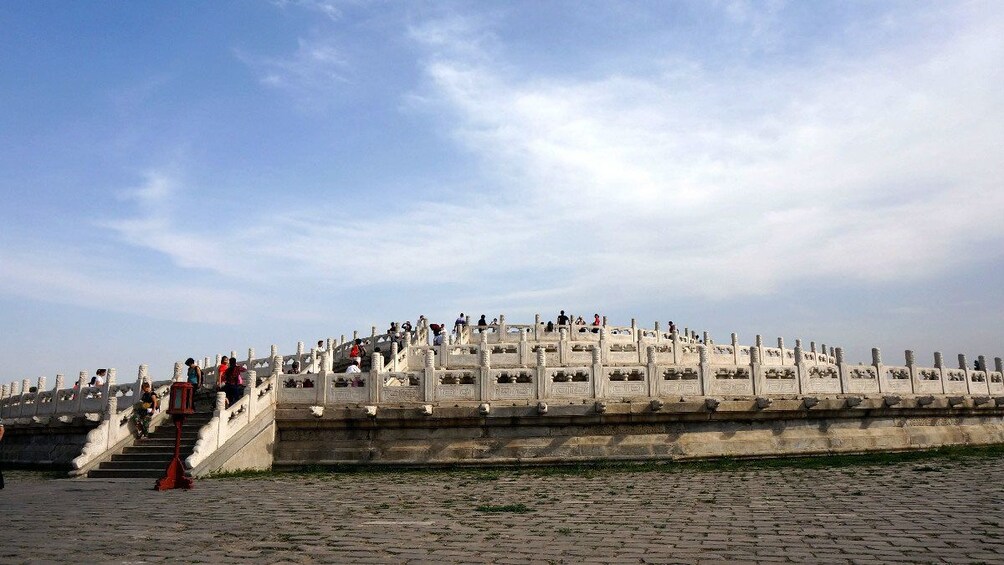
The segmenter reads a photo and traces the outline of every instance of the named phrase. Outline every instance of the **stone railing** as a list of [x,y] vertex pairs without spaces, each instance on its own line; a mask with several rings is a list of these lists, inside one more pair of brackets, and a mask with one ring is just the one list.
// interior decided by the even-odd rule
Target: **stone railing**
[[69,423],[76,418],[84,418],[96,422],[114,415],[124,413],[130,409],[120,410],[120,406],[129,407],[138,400],[140,388],[143,382],[151,382],[155,387],[169,384],[170,380],[151,381],[146,365],[140,365],[137,380],[123,384],[117,384],[116,369],[109,369],[104,385],[97,387],[88,386],[88,372],[80,372],[76,383],[71,388],[64,387],[64,377],[60,374],[56,375],[54,388],[46,390],[46,377],[39,377],[36,386],[32,389],[28,380],[0,387],[0,415],[7,425],[26,424],[45,424],[55,422]]
[[257,418],[264,411],[275,406],[276,398],[276,388],[282,357],[276,355],[268,362],[273,368],[272,375],[258,383],[257,371],[253,369],[245,373],[245,388],[244,395],[230,406],[225,406],[226,398],[224,393],[218,393],[213,418],[201,428],[192,454],[185,459],[186,468],[194,469],[223,446]]
[[[556,342],[530,342],[525,339],[528,332],[523,329],[515,349],[506,342],[491,344],[485,332],[479,344],[451,344],[437,347],[414,346],[425,358],[422,368],[384,366],[382,356],[374,356],[373,371],[361,373],[277,374],[277,399],[280,404],[341,405],[376,405],[382,403],[422,403],[450,402],[620,400],[637,398],[660,399],[692,396],[715,397],[789,397],[823,395],[885,396],[887,404],[896,405],[900,396],[971,396],[975,406],[991,403],[1004,407],[1004,380],[1000,357],[996,359],[996,371],[968,370],[964,356],[960,356],[959,369],[944,368],[940,354],[935,354],[935,367],[919,367],[908,350],[904,365],[885,365],[877,348],[870,365],[844,363],[842,350],[837,348],[832,355],[811,350],[807,356],[798,342],[794,350],[764,348],[759,338],[755,346],[728,345],[724,346],[684,343],[677,339],[647,341],[650,336],[642,336],[637,345],[609,340],[601,331],[593,347],[577,348],[575,342],[560,335]],[[446,351],[447,361],[437,362],[440,353]],[[774,352],[765,363],[762,359],[767,352]],[[950,404],[961,400],[948,398]]]
[[[26,380],[18,386],[3,386],[0,401],[0,414],[7,426],[37,426],[69,424],[79,419],[98,423],[88,432],[80,454],[71,461],[73,475],[83,474],[96,463],[131,439],[135,431],[131,422],[135,403],[139,402],[141,387],[144,382],[152,383],[152,390],[162,398],[168,394],[170,380],[153,381],[149,376],[147,366],[140,365],[136,381],[118,385],[116,369],[109,369],[105,384],[99,387],[87,386],[88,376],[86,372],[81,372],[74,387],[64,388],[63,375],[57,375],[55,388],[45,391],[45,377],[40,377],[33,392]],[[154,426],[165,416],[162,412],[154,416]]]

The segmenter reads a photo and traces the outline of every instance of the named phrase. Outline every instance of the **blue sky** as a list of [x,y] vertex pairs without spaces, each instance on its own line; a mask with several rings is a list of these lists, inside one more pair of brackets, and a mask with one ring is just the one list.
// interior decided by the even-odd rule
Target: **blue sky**
[[865,360],[874,345],[898,363],[907,347],[929,364],[932,352],[1004,355],[1003,160],[1004,4],[997,2],[399,2],[284,0],[200,3],[0,2],[0,188],[6,216],[0,239],[0,382],[113,366],[130,379],[141,362],[163,376],[177,359],[308,342],[425,315],[449,321],[460,311],[527,321],[536,312],[604,313],[615,323],[663,321],[708,330],[720,341],[736,330],[746,342],[756,333],[844,346],[852,360]]

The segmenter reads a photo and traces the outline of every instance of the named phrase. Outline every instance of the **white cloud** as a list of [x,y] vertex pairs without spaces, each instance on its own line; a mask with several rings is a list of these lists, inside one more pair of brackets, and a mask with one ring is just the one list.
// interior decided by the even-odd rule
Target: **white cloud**
[[285,92],[306,108],[324,107],[326,98],[351,81],[350,77],[351,65],[334,37],[328,34],[307,39],[298,38],[296,52],[283,56],[256,57],[235,49],[236,56],[256,74],[261,84]]
[[[625,301],[655,293],[718,298],[770,293],[787,284],[821,281],[840,286],[931,277],[999,252],[1004,227],[995,218],[1004,207],[1004,166],[995,149],[1003,142],[1004,106],[1000,102],[1001,18],[971,20],[943,42],[925,46],[922,37],[861,58],[834,54],[801,67],[710,72],[694,62],[664,62],[656,73],[602,76],[591,80],[535,77],[498,58],[495,35],[476,22],[456,18],[413,26],[408,35],[427,51],[428,87],[416,97],[450,115],[449,132],[484,164],[479,188],[445,187],[439,201],[403,202],[394,215],[362,210],[350,216],[321,203],[309,211],[274,210],[246,216],[246,230],[217,230],[188,225],[171,210],[172,180],[158,179],[142,190],[138,216],[109,224],[129,242],[167,254],[180,266],[213,270],[232,279],[295,288],[318,285],[334,289],[381,284],[409,287],[467,282],[488,300],[534,302],[557,293],[587,301],[613,296]],[[269,265],[268,284],[248,265]]]

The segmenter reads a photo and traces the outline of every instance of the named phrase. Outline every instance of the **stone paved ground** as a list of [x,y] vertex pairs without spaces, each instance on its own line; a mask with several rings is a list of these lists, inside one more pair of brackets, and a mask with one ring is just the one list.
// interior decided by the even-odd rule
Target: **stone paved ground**
[[39,474],[7,471],[8,488],[0,492],[0,564],[45,561],[131,563],[169,562],[344,563],[586,563],[757,562],[840,563],[895,563],[899,562],[1004,563],[1004,458],[977,458],[959,461],[937,459],[890,464],[819,468],[744,468],[729,470],[598,470],[563,473],[548,471],[477,471],[277,475],[197,481],[195,491],[152,492],[152,480],[53,480]]

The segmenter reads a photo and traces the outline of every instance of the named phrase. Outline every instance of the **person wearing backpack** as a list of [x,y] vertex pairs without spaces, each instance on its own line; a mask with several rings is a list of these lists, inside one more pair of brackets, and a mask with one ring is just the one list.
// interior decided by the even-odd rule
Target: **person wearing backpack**
[[362,357],[364,356],[365,352],[361,339],[356,339],[351,347],[349,355],[350,359],[361,365]]

